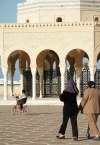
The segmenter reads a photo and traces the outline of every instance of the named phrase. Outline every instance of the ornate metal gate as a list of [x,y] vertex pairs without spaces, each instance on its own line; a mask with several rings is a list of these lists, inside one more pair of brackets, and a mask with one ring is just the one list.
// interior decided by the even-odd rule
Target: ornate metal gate
[[[90,79],[90,73],[89,69],[82,69],[82,71],[80,81],[80,92],[81,98],[83,96],[84,92],[84,91],[87,87],[87,84]],[[73,70],[67,69],[65,71],[65,87],[67,83],[67,80],[71,78],[72,78],[71,75],[71,71]],[[76,69],[74,72],[73,79],[77,86],[77,80],[76,82],[77,78]]]
[[44,71],[43,84],[43,96],[46,97],[44,96],[49,97],[51,96],[51,71]]
[[96,86],[96,88],[100,89],[100,69],[96,69],[96,70],[95,74],[94,79]]
[[23,73],[23,89],[25,89],[27,97],[28,96],[32,96],[32,77],[31,70],[24,70]]
[[81,97],[83,96],[85,89],[89,86],[87,84],[89,80],[90,82],[90,73],[89,69],[82,69],[82,71],[80,81],[80,87],[81,91],[80,93]]
[[61,94],[61,82],[60,73],[57,72],[57,70],[53,70],[52,73],[52,95],[53,97],[58,96]]
[[40,95],[40,77],[38,71],[36,73],[36,96],[39,97]]
[[59,96],[59,95],[61,92],[61,82],[60,77],[57,72],[56,70],[50,71],[52,70],[47,71],[47,70],[44,71],[43,84],[43,96],[46,97],[52,97],[50,96],[55,97]]
[[[60,73],[59,73],[55,70],[51,71],[44,71],[43,82],[43,96],[46,97],[55,97],[59,96],[59,95],[61,92],[61,80]],[[31,70],[24,70],[23,73],[23,89],[27,90],[26,91],[26,95],[31,96],[32,96],[32,77]],[[87,84],[90,79],[90,73],[89,69],[82,69],[82,71],[80,81],[80,88],[81,94],[80,92],[81,97],[83,96],[84,92],[84,90],[88,87]],[[94,80],[96,84],[96,88],[100,89],[100,69],[97,69],[95,73]],[[37,70],[36,77],[36,96],[40,96],[40,78]],[[70,74],[70,70],[68,69],[66,69],[65,72],[65,87],[67,83],[67,80],[71,78]],[[75,70],[73,78],[76,83],[76,77],[77,79],[76,72]]]

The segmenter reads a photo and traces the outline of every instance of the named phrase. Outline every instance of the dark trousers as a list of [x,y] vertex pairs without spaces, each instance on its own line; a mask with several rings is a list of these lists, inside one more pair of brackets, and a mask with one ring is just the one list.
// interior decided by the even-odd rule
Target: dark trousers
[[63,121],[61,126],[59,132],[60,133],[64,135],[66,130],[67,124],[70,117],[70,119],[72,127],[72,131],[73,137],[78,137],[78,133],[77,122],[77,115],[71,115],[64,113],[63,116]]

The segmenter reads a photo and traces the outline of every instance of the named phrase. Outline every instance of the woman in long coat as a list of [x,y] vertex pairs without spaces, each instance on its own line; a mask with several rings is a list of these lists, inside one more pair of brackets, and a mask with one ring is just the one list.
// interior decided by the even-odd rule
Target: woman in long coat
[[88,84],[88,89],[85,90],[84,95],[81,102],[79,107],[83,114],[84,113],[86,116],[88,121],[88,125],[87,136],[89,139],[91,134],[95,136],[93,139],[96,140],[100,140],[100,132],[97,126],[97,122],[98,116],[100,113],[100,90],[96,89],[95,86],[95,82],[91,81],[89,81]]
[[63,92],[60,96],[60,100],[64,102],[63,113],[63,121],[60,128],[58,135],[56,137],[59,139],[64,139],[65,137],[65,133],[67,125],[69,119],[70,117],[72,127],[72,131],[73,137],[74,140],[78,140],[78,135],[77,120],[78,108],[77,101],[76,97],[77,97],[79,91],[78,90],[76,85],[72,79],[67,81],[67,86]]

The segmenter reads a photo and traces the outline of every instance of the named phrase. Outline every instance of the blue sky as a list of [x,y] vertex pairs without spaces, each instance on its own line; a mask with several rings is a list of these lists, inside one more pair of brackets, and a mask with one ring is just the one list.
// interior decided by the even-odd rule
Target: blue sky
[[[25,0],[0,0],[0,23],[16,23],[17,17],[16,15],[17,11],[17,4],[23,2],[27,1]],[[18,74],[19,70],[18,68],[17,71],[16,71],[14,76],[14,80],[19,80],[19,74],[18,76],[19,72]],[[1,68],[0,69],[0,79],[3,78],[3,74]],[[16,65],[17,69],[18,67],[18,62]]]
[[0,0],[0,23],[15,23],[17,18],[16,14],[17,10],[17,4],[23,2],[27,1],[25,0]]

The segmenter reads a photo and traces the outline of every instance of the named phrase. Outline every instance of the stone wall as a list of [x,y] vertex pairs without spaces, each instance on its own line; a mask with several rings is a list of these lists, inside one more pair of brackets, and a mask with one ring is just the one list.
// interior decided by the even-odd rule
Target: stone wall
[[[20,95],[20,91],[21,93],[20,89],[21,90],[20,88],[20,84],[14,84],[13,87],[14,91],[14,95]],[[0,96],[4,96],[4,85],[2,84],[0,84]],[[11,96],[11,86],[12,85],[8,84],[8,96]]]

